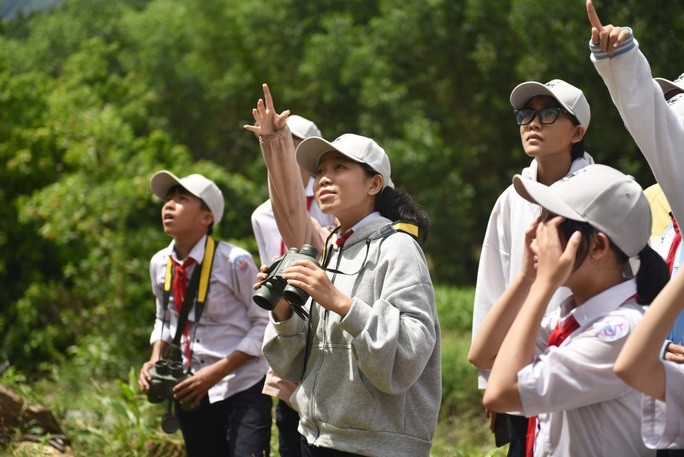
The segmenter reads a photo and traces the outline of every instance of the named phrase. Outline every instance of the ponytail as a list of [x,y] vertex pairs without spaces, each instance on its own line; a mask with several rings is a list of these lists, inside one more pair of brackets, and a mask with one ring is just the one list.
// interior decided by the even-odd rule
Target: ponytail
[[[404,221],[415,224],[419,230],[419,241],[422,245],[427,241],[429,222],[429,218],[427,213],[423,208],[416,204],[411,196],[402,188],[396,189],[386,185],[375,198],[375,210],[383,216],[393,222]],[[365,163],[359,163],[365,172],[366,176],[370,177],[380,174],[369,165]]]
[[418,226],[421,245],[427,241],[429,222],[429,218],[427,212],[413,201],[413,199],[403,188],[397,189],[387,186],[378,194],[375,200],[375,209],[383,216],[394,222],[400,220],[410,222]]
[[636,277],[638,299],[638,303],[644,305],[650,304],[670,279],[669,270],[662,257],[649,246],[647,245],[638,254],[640,265]]

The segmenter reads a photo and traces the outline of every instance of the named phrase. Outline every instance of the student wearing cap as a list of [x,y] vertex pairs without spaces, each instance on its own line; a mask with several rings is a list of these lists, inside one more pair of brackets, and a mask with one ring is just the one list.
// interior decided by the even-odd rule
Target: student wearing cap
[[[298,413],[289,405],[291,395],[296,387],[296,383],[286,381],[280,378],[269,368],[266,378],[263,393],[278,398],[275,419],[279,434],[278,438],[280,457],[301,457],[301,436],[297,430],[299,419]],[[268,265],[274,258],[284,255],[288,248],[279,232],[270,199],[264,202],[252,213],[251,221],[258,247],[261,264]],[[302,184],[305,190],[307,210],[313,222],[330,231],[337,226],[335,218],[322,212],[315,201],[313,190],[314,179],[302,168],[300,172]],[[291,115],[285,120],[290,130],[295,148],[305,139],[311,137],[320,137],[321,133],[315,123],[303,117],[296,115]]]
[[[150,360],[142,365],[138,385],[146,393],[150,391],[150,370],[158,360],[165,357],[176,334],[180,335],[179,344],[184,370],[193,375],[173,387],[177,415],[188,456],[224,455],[228,456],[269,455],[272,399],[262,393],[267,364],[260,349],[269,315],[252,301],[253,284],[257,271],[250,253],[227,242],[216,241],[212,259],[207,296],[201,306],[196,295],[187,297],[188,280],[200,272],[211,251],[206,250],[213,227],[220,222],[224,208],[223,194],[215,183],[198,173],[179,178],[165,169],[154,174],[150,182],[152,192],[164,201],[161,212],[164,233],[172,237],[171,243],[152,257],[149,268],[152,288],[156,298],[156,319],[150,339],[152,350]],[[177,333],[179,319],[187,299],[193,299],[184,328]],[[173,291],[165,292],[167,270],[172,272]]]
[[[606,84],[615,105],[632,137],[646,159],[671,208],[673,219],[672,232],[676,228],[675,222],[684,218],[684,178],[681,173],[681,147],[684,142],[684,74],[673,81],[662,78],[653,78],[649,63],[641,51],[631,28],[603,25],[591,1],[587,0],[586,6],[591,28],[590,48],[592,62]],[[674,321],[661,354],[665,359],[680,362],[684,362],[684,313]],[[674,273],[681,262],[681,245],[669,246],[670,240],[681,240],[681,236],[665,233],[659,250],[670,259],[670,270]],[[647,443],[657,445],[668,443],[668,432],[662,428],[643,428],[642,432]],[[674,451],[661,450],[658,455],[675,455]],[[675,441],[673,446],[663,446],[669,448],[684,447]],[[663,341],[655,341],[659,346]],[[684,455],[683,450],[676,455]],[[662,434],[663,440],[657,438]]]
[[[310,319],[300,319],[282,299],[271,313],[263,347],[264,353],[276,373],[299,384],[292,397],[293,405],[300,415],[299,431],[303,434],[302,452],[303,456],[428,456],[436,428],[441,396],[440,330],[432,285],[425,257],[417,239],[427,230],[428,218],[407,193],[393,186],[389,157],[373,139],[353,134],[344,134],[332,142],[316,137],[304,139],[294,154],[290,132],[285,122],[288,112],[276,114],[268,86],[263,85],[265,101],[260,99],[253,113],[257,125],[244,127],[258,134],[269,173],[271,197],[279,228],[286,224],[290,229],[281,231],[288,247],[307,243],[325,251],[319,267],[309,260],[296,260],[285,270],[283,278],[309,295]],[[321,210],[336,217],[340,225],[329,237],[317,230],[306,211],[302,186],[293,183],[299,175],[299,165],[315,178],[314,193]],[[393,221],[402,219],[418,230],[411,235],[393,228]],[[289,240],[287,234],[299,234],[297,239]],[[261,280],[266,276],[262,266]]]
[[[510,93],[510,101],[515,113],[524,152],[533,159],[529,166],[522,170],[521,174],[543,184],[549,185],[576,171],[593,163],[592,157],[584,151],[583,139],[590,122],[591,114],[588,102],[580,89],[562,80],[555,79],[544,84],[532,81],[520,84]],[[524,250],[524,234],[529,224],[541,214],[541,207],[521,198],[510,185],[498,198],[491,212],[481,251],[474,299],[472,335],[476,334],[484,318],[520,269]],[[525,442],[527,419],[516,414],[498,418],[487,411],[493,426],[495,420],[505,420],[508,424],[510,442],[508,456],[525,456]],[[569,290],[561,286],[549,303],[549,310],[553,309],[569,295]],[[481,389],[485,389],[488,370],[479,370],[478,384]]]
[[[492,411],[518,410],[530,418],[528,455],[597,456],[654,456],[654,451],[647,449],[640,437],[640,395],[615,375],[613,365],[628,336],[643,315],[643,305],[648,305],[666,283],[668,276],[663,260],[648,245],[651,226],[650,208],[641,188],[632,177],[604,165],[590,165],[551,186],[517,174],[513,179],[514,188],[522,198],[543,208],[542,214],[525,233],[526,248],[521,269],[505,292],[486,317],[473,341],[472,360],[479,368],[491,368],[483,402]],[[549,301],[560,286],[568,287],[572,294],[552,313],[545,316]],[[638,272],[633,277],[630,259],[637,255],[640,261]]]

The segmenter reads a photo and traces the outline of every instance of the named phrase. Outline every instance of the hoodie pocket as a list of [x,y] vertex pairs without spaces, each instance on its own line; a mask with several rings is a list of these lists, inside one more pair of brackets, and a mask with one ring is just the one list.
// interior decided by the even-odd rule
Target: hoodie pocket
[[376,408],[376,401],[374,397],[366,386],[367,381],[359,371],[355,357],[350,349],[338,347],[329,354],[325,355],[324,362],[314,386],[314,397],[315,405],[314,410],[319,420],[339,428],[371,430]]

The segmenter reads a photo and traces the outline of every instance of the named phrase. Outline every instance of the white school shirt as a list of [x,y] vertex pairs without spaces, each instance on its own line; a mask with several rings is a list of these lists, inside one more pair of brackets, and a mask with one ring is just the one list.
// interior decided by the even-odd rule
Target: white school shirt
[[[538,427],[534,450],[534,456],[646,456],[655,455],[654,451],[647,449],[640,437],[640,394],[625,383],[613,372],[613,365],[628,336],[642,317],[644,310],[635,300],[636,282],[630,279],[595,296],[582,305],[573,309],[574,300],[571,296],[555,311],[543,319],[538,339],[535,360],[517,373],[523,416],[538,415]],[[562,315],[566,316],[572,314],[580,326],[557,347],[547,347],[548,338]]]
[[[503,293],[520,269],[524,249],[525,231],[541,213],[541,207],[522,198],[511,185],[498,198],[491,212],[483,243],[479,262],[473,309],[472,336],[474,337],[486,315]],[[560,287],[549,303],[547,313],[556,308],[570,293],[569,289]],[[586,151],[582,157],[573,161],[568,175],[595,162]],[[528,167],[522,170],[521,175],[537,180],[537,163],[534,159]],[[486,381],[490,370],[478,370],[478,385],[480,389],[486,388]]]
[[[189,334],[191,338],[191,369],[193,373],[220,360],[237,350],[253,357],[209,389],[209,401],[213,403],[227,398],[256,384],[266,375],[267,367],[261,348],[265,329],[268,322],[268,312],[255,304],[252,299],[253,285],[256,280],[257,269],[249,252],[226,242],[217,242],[211,274],[208,295],[198,323],[196,319],[195,308],[191,310],[187,318],[190,325]],[[156,298],[156,320],[150,339],[151,344],[161,339],[169,344],[175,335],[179,315],[172,292],[169,299],[167,316],[164,320],[163,293],[167,259],[169,255],[181,263],[182,259],[176,259],[173,240],[170,245],[153,255],[149,268],[152,288]],[[192,275],[195,267],[203,261],[206,235],[192,249],[189,254],[197,263],[187,269],[188,278]],[[186,365],[184,337],[181,342],[181,351]]]
[[[263,265],[269,265],[273,259],[282,255],[285,253],[283,249],[284,245],[279,231],[277,225],[270,200],[267,200],[254,210],[251,216],[251,221],[253,230],[258,247],[260,260]],[[305,189],[306,198],[313,198],[312,202],[308,209],[310,216],[317,221],[323,227],[333,227],[337,224],[334,216],[323,213],[316,202],[314,197],[313,186],[313,178],[310,178]]]
[[666,389],[664,402],[644,394],[641,401],[642,413],[642,425],[641,432],[643,440],[648,447],[656,449],[684,449],[684,397],[681,393],[681,382],[684,377],[684,365],[669,361],[663,361],[665,372],[665,381]]

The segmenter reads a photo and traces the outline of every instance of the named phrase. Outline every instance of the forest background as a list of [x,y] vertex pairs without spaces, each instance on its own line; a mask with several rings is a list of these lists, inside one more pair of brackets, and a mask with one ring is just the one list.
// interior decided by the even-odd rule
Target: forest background
[[[596,160],[634,175],[644,188],[654,182],[650,170],[631,139],[589,59],[588,43],[590,31],[583,0],[344,0],[205,0],[194,2],[178,0],[47,0],[29,2],[37,11],[7,15],[0,24],[0,361],[9,361],[13,378],[34,382],[55,378],[55,366],[78,366],[81,381],[124,380],[148,357],[153,308],[147,265],[152,254],[170,242],[160,228],[160,202],[150,194],[149,177],[161,168],[183,175],[199,171],[217,182],[225,194],[226,211],[216,236],[246,247],[258,258],[249,218],[253,209],[267,197],[266,174],[256,138],[241,126],[249,122],[263,82],[269,83],[279,110],[288,109],[315,121],[330,141],[346,131],[370,136],[385,148],[392,160],[394,183],[407,189],[430,213],[431,227],[425,250],[444,310],[461,314],[441,323],[464,343],[469,340],[470,303],[480,248],[490,209],[516,173],[527,164],[508,98],[515,85],[526,80],[546,81],[559,77],[585,90],[593,114],[584,145]],[[684,0],[655,4],[638,0],[605,0],[594,2],[603,21],[632,27],[657,76],[674,79],[682,72],[681,38],[684,34]],[[467,388],[476,392],[474,372],[463,371]],[[445,419],[460,405],[443,408]],[[18,2],[2,2],[3,12]],[[448,303],[457,294],[462,304]],[[467,370],[462,359],[457,369]]]

